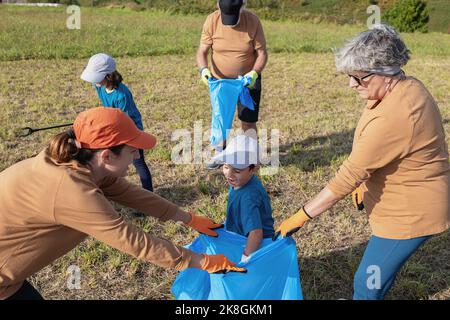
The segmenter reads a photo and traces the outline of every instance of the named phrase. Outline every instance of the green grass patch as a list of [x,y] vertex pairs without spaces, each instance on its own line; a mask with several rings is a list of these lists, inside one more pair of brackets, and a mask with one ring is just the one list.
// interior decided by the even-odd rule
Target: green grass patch
[[[317,22],[321,21],[341,24],[365,24],[368,17],[366,10],[369,5],[376,4],[380,7],[382,13],[392,8],[395,0],[385,0],[381,1],[371,0],[259,0],[257,1],[249,1],[247,7],[256,13],[262,18],[268,20],[280,20],[303,21],[307,20]],[[76,3],[82,6],[90,7],[95,6],[104,7],[127,8],[137,11],[149,9],[151,10],[155,9],[163,11],[170,14],[199,14],[204,15],[209,13],[216,9],[216,1],[208,0],[129,0],[61,0],[60,3]],[[428,7],[430,10],[429,30],[435,32],[450,33],[450,3],[446,0],[428,0]],[[40,0],[32,0],[28,2],[43,2]]]
[[[197,48],[205,16],[172,14],[155,10],[137,12],[129,9],[115,9],[83,7],[81,11],[81,30],[69,30],[66,26],[67,15],[64,8],[37,8],[6,6],[0,6],[0,60],[43,59],[61,59],[86,58],[98,52],[105,52],[115,57],[130,57],[185,54],[193,54]],[[315,24],[311,22],[265,21],[263,23],[270,53],[324,53],[342,45],[345,40],[352,37],[366,28],[361,25],[347,25],[339,26],[329,23]],[[405,34],[404,37],[414,54],[428,54],[441,56],[450,55],[450,35],[432,33],[428,34]]]

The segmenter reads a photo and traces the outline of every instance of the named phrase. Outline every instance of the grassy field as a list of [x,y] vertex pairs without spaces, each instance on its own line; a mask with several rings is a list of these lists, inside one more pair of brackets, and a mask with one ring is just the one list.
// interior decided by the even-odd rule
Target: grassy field
[[[114,56],[129,56],[133,57],[172,54],[192,54],[196,50],[205,16],[170,15],[156,11],[146,11],[138,12],[128,9],[123,10],[82,8],[81,13],[81,30],[67,30],[66,25],[67,15],[64,8],[46,9],[20,8],[8,6],[0,6],[0,60],[72,58],[87,58],[94,52],[104,51]],[[304,52],[317,53],[329,53],[331,48],[341,45],[349,36],[365,29],[364,25],[348,25],[338,26],[324,23],[317,25],[310,22],[292,22],[264,21],[264,27],[270,52],[275,53],[283,52],[296,53]],[[428,34],[405,34],[404,38],[410,45],[410,49],[416,54],[429,54],[441,56],[450,56],[450,35],[438,33]]]
[[[0,6],[0,170],[35,154],[42,149],[54,132],[37,133],[28,138],[18,139],[13,135],[16,129],[26,125],[39,126],[72,121],[77,113],[98,103],[94,90],[78,78],[89,55],[101,50],[117,56],[118,69],[131,89],[144,120],[144,126],[158,137],[158,146],[145,155],[153,174],[156,192],[185,208],[198,211],[219,221],[224,219],[228,191],[221,173],[206,171],[202,165],[175,165],[170,161],[171,135],[175,129],[185,128],[192,131],[195,121],[202,120],[205,131],[210,121],[210,109],[207,91],[199,82],[193,54],[197,43],[204,16],[172,16],[160,13],[100,9],[83,11],[82,31],[65,30],[65,15],[62,10],[6,8]],[[363,27],[263,21],[270,49],[270,60],[264,75],[263,101],[260,116],[259,129],[280,129],[280,170],[276,176],[260,176],[271,197],[276,223],[291,214],[323,187],[351,150],[353,130],[365,104],[347,87],[347,77],[335,73],[331,48],[360,31]],[[170,287],[176,276],[176,271],[162,269],[130,257],[92,239],[88,239],[81,245],[34,276],[31,281],[49,299],[172,299]],[[354,210],[349,199],[345,199],[328,212],[310,223],[296,236],[303,291],[305,299],[326,299],[351,298],[353,277],[371,232],[365,215]],[[404,267],[387,299],[450,299],[450,231],[428,241]],[[448,143],[450,134],[450,60],[449,35],[433,34],[404,35],[405,40],[412,49],[413,58],[404,70],[423,81],[439,104]],[[195,232],[173,223],[159,224],[154,220],[133,218],[129,209],[116,207],[126,217],[153,234],[167,238],[182,246],[198,236]],[[77,264],[82,270],[82,290],[67,290],[67,266]],[[139,183],[133,167],[129,180]],[[107,29],[116,31],[114,39],[108,36]]]
[[[368,16],[366,11],[367,7],[371,4],[377,3],[383,13],[392,8],[395,0],[381,0],[377,1],[369,0],[251,0],[247,2],[247,7],[258,14],[261,17],[268,20],[285,20],[287,19],[295,21],[303,20],[318,21],[325,21],[341,24],[347,24],[364,23]],[[61,0],[60,3],[77,3],[82,6],[117,7],[126,7],[135,10],[156,9],[170,13],[193,14],[205,14],[212,11],[216,5],[216,1],[212,0],[93,0]],[[447,0],[428,0],[427,5],[430,17],[429,24],[429,30],[436,32],[450,33],[450,2]],[[41,0],[30,0],[27,2],[44,2]]]

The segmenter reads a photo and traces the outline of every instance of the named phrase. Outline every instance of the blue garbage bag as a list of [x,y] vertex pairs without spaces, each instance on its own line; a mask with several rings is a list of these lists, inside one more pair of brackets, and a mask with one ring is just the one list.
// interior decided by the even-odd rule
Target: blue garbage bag
[[212,146],[218,146],[222,141],[227,139],[229,131],[232,127],[234,117],[238,98],[242,105],[254,111],[254,102],[246,85],[248,85],[251,81],[250,77],[240,77],[236,79],[220,79],[210,78],[208,79],[210,94],[210,98],[212,109],[211,134],[210,142]]
[[[191,268],[180,272],[172,286],[172,292],[176,299],[183,300],[297,300],[303,300],[301,288],[295,241],[291,238],[278,238],[275,242],[270,239],[263,239],[260,249],[253,253],[247,262],[237,264],[247,269],[247,273],[230,272],[226,274],[211,274],[202,270]],[[238,234],[219,228],[217,238],[201,235],[191,244],[187,247],[197,253],[216,254],[223,253],[233,262],[238,262],[245,247],[247,238]]]

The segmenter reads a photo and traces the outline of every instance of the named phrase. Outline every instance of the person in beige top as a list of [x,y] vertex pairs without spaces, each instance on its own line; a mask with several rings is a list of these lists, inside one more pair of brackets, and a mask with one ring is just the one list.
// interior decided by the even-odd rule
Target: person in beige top
[[336,52],[336,65],[338,71],[348,74],[349,84],[367,104],[357,125],[351,153],[341,166],[335,176],[317,196],[303,206],[296,214],[282,222],[275,235],[289,236],[300,229],[306,222],[327,210],[351,192],[356,206],[366,210],[373,233],[354,278],[354,299],[382,299],[394,283],[397,273],[412,254],[431,236],[447,230],[450,225],[450,177],[449,156],[440,112],[432,96],[419,80],[405,75],[401,68],[410,58],[409,51],[397,32],[391,26],[377,25],[374,29],[363,32]]
[[[220,79],[234,79],[240,76],[248,76],[252,79],[248,87],[255,104],[255,110],[250,110],[238,102],[238,117],[241,121],[241,125],[244,132],[251,130],[248,135],[256,135],[258,117],[262,86],[261,81],[261,76],[268,59],[265,37],[261,23],[258,17],[245,9],[246,0],[218,0],[217,4],[218,10],[209,15],[204,23],[200,43],[196,57],[202,80],[207,86],[209,77]],[[211,50],[211,70],[208,66],[208,55]],[[222,146],[216,151],[220,152],[227,145],[225,140]]]
[[232,271],[245,272],[243,268],[238,268],[223,255],[202,255],[173,244],[167,240],[155,237],[125,221],[113,207],[110,201],[136,209],[163,222],[169,220],[180,221],[200,232],[213,236],[218,236],[214,229],[222,226],[209,219],[184,210],[151,192],[127,182],[124,178],[131,162],[139,156],[139,149],[151,149],[156,143],[155,137],[138,129],[131,118],[117,108],[95,108],[79,113],[71,129],[55,136],[46,148],[36,156],[13,165],[0,173],[0,299],[43,299],[38,291],[29,284],[26,279],[68,252],[89,236],[142,260],[167,268],[182,270],[188,268],[200,268],[211,273]]

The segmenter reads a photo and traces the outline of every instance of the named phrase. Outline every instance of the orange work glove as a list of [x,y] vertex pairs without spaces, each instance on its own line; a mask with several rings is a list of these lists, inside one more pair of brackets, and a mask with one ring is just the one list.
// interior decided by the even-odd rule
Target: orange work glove
[[191,212],[188,212],[191,217],[191,221],[186,224],[188,225],[200,233],[215,237],[219,236],[218,235],[217,232],[213,231],[215,229],[222,228],[224,224],[218,224],[213,221],[210,219],[204,216],[198,216]]
[[245,273],[248,271],[244,268],[235,267],[235,263],[231,262],[225,255],[221,254],[213,255],[209,255],[203,254],[204,257],[204,261],[200,269],[207,271],[209,273],[219,273],[236,272]]
[[296,214],[287,219],[283,221],[279,227],[277,229],[272,239],[272,240],[276,240],[281,233],[282,238],[283,237],[288,237],[299,230],[306,222],[312,219],[305,211],[303,207],[296,213]]
[[361,187],[362,186],[358,186],[352,193],[352,200],[354,205],[358,210],[362,210],[364,209],[363,196],[363,191]]

